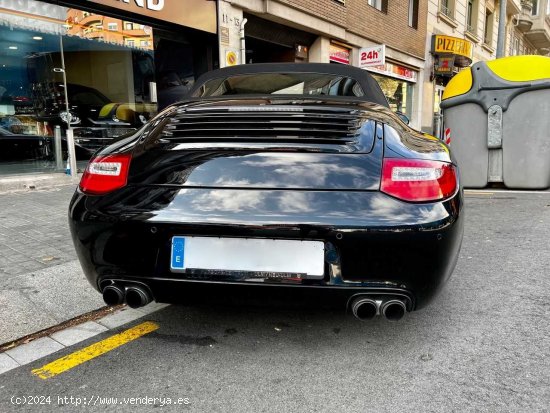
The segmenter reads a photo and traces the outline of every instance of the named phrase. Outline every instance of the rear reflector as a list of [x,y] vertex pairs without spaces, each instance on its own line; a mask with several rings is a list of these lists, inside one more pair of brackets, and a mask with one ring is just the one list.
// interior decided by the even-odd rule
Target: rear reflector
[[113,155],[101,156],[91,159],[81,179],[79,187],[82,192],[93,195],[101,195],[123,187],[126,185],[131,158],[131,154],[117,154]]
[[387,194],[406,201],[435,201],[445,199],[455,194],[457,187],[457,176],[455,166],[449,163],[438,161],[385,158],[383,162],[382,175],[381,191]]

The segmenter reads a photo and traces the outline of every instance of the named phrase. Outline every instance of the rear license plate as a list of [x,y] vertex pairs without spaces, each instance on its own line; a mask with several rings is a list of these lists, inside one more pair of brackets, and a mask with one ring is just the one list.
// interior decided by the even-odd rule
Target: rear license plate
[[286,274],[300,274],[308,278],[322,278],[324,274],[324,243],[319,241],[282,240],[266,239],[234,238],[195,237],[174,236],[172,240],[171,255],[171,271],[176,272],[184,272],[188,269],[227,272],[246,272],[261,275],[271,274],[279,276]]

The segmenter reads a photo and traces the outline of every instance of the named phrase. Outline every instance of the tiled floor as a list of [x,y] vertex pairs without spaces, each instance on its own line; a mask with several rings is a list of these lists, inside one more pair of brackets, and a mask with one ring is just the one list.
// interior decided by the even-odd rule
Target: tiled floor
[[67,220],[68,205],[74,190],[74,186],[66,186],[47,190],[0,194],[0,280],[70,261],[76,258],[69,232]]

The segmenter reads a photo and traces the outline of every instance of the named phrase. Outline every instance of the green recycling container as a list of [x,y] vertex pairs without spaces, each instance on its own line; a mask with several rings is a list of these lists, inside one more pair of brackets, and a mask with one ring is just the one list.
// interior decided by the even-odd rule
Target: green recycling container
[[503,183],[507,188],[524,189],[550,189],[550,57],[525,55],[508,57],[486,62],[479,62],[460,72],[449,82],[444,92],[441,104],[446,132],[450,134],[450,143],[460,168],[463,185],[468,188],[484,188],[490,183]]

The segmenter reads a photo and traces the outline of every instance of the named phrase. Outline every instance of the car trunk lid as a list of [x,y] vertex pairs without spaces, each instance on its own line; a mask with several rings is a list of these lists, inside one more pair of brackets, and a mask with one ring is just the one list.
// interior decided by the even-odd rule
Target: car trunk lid
[[362,105],[330,102],[318,100],[235,100],[199,102],[180,106],[164,122],[158,146],[147,152],[154,166],[162,167],[165,172],[154,176],[155,183],[174,184],[197,187],[333,190],[374,190],[379,189],[382,152],[382,129]]

